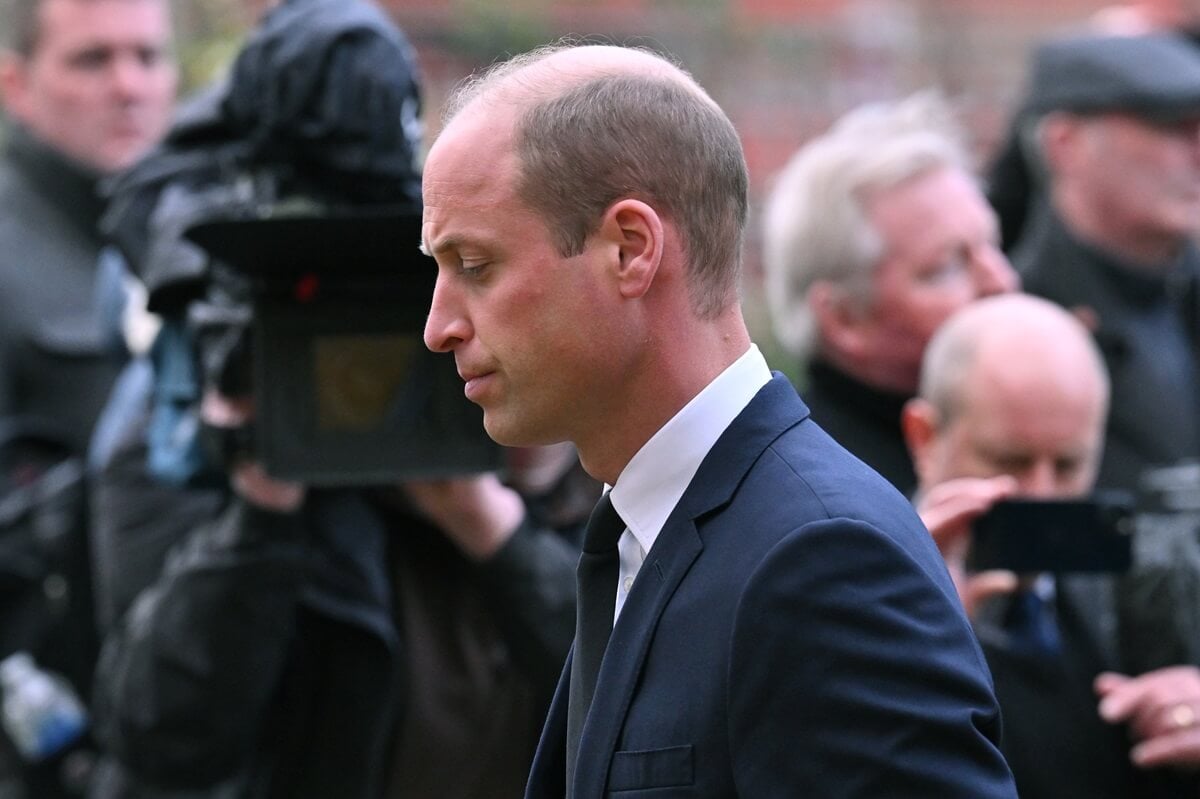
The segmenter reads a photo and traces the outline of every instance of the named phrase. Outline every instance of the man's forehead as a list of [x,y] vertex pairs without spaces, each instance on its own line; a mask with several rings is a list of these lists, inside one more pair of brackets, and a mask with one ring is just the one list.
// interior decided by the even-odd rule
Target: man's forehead
[[492,202],[496,199],[499,189],[508,185],[509,179],[506,168],[508,159],[501,153],[496,153],[491,159],[465,151],[435,153],[431,151],[422,180],[422,194],[426,205],[439,206],[451,200],[457,205]]
[[150,23],[152,34],[165,40],[170,36],[170,12],[167,0],[41,0],[37,9],[38,21],[35,47],[50,38],[57,38],[65,34],[80,39],[105,41],[116,38],[140,41],[148,31],[144,23]]
[[104,17],[119,17],[134,13],[142,14],[148,9],[158,10],[164,18],[169,16],[170,6],[168,0],[39,0],[37,12],[41,21],[51,17],[66,17],[73,16],[82,12],[99,14]]

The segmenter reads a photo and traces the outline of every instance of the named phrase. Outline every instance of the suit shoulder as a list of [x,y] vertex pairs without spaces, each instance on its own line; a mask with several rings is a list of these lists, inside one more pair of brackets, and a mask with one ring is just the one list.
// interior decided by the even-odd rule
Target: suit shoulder
[[881,475],[839,444],[811,419],[807,419],[783,434],[769,446],[747,476],[747,482],[762,480],[791,486],[797,494],[796,499],[814,502],[824,508],[829,517],[857,517],[876,508],[882,508],[888,515],[913,513],[910,503]]
[[767,447],[746,474],[722,517],[738,520],[740,545],[768,549],[801,528],[826,531],[851,525],[889,542],[884,548],[903,550],[927,572],[944,572],[945,568],[928,532],[911,504],[893,485],[830,438],[814,423],[807,419],[784,433]]

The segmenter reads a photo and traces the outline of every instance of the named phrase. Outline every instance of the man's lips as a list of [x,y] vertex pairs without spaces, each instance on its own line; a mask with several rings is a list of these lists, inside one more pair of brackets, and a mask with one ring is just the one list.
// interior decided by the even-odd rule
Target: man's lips
[[493,372],[465,372],[460,374],[465,383],[464,389],[464,393],[468,399],[475,401],[479,394],[484,390],[494,374]]

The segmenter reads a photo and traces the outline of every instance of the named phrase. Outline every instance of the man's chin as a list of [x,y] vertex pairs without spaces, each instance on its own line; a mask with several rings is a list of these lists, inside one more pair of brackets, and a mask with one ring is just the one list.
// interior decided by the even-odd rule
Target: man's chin
[[485,409],[484,414],[484,428],[489,437],[499,445],[511,447],[528,447],[559,443],[565,439],[561,437],[554,437],[521,420],[516,420]]
[[508,424],[495,413],[484,410],[484,427],[488,436],[498,444],[505,446],[524,446],[510,424]]

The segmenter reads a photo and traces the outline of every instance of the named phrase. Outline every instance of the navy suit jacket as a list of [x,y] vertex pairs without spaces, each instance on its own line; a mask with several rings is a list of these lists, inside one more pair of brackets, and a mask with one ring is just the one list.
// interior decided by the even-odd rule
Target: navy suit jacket
[[[938,551],[909,503],[883,479],[835,443],[813,421],[788,380],[777,374],[717,441],[648,553],[613,631],[599,674],[594,702],[584,726],[574,784],[575,799],[654,797],[788,797],[1015,797],[1011,774],[997,746],[1000,722],[989,673]],[[568,659],[550,709],[527,786],[526,799],[562,798],[565,791],[565,739],[570,663]]]

